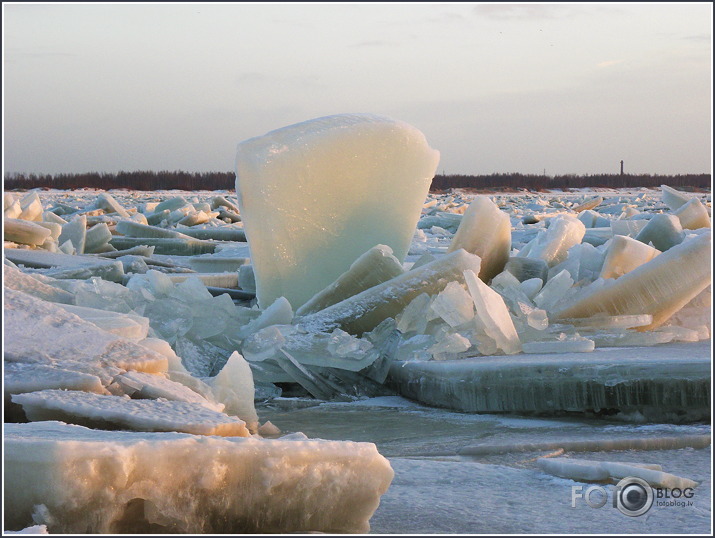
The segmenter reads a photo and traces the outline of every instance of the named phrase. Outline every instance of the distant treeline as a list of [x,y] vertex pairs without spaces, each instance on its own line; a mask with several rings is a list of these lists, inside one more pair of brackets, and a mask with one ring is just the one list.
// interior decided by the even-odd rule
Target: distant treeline
[[[230,172],[136,171],[132,172],[41,175],[9,174],[5,176],[4,185],[5,190],[21,190],[39,188],[70,190],[82,188],[105,189],[123,189],[149,191],[178,189],[187,191],[200,190],[232,190],[235,185],[235,172]],[[684,188],[709,188],[711,184],[711,174],[656,175],[642,174],[562,175],[558,176],[532,175],[516,173],[496,173],[487,175],[436,175],[432,181],[431,190],[442,191],[453,188],[496,189],[514,190],[520,188],[536,191],[546,189],[567,189],[593,187],[621,188],[628,187],[657,187],[663,184]]]
[[619,188],[658,187],[663,184],[675,187],[710,188],[711,184],[711,174],[659,175],[637,174],[563,175],[553,176],[531,175],[516,173],[502,173],[476,176],[470,175],[438,175],[434,177],[431,186],[431,191],[439,191],[453,188],[496,189],[494,188],[514,189],[523,188],[536,191],[546,189],[568,189],[594,187]]

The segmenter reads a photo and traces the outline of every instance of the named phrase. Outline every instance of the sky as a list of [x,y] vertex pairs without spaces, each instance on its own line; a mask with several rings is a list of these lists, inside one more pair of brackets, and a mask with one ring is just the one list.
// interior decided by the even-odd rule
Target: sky
[[3,172],[66,173],[144,170],[232,171],[238,142],[287,125],[331,114],[363,112],[387,116],[415,125],[442,155],[437,173],[456,174],[524,173],[549,175],[619,173],[621,159],[628,174],[712,173],[712,3],[657,4],[567,3],[534,4],[428,3],[48,4],[3,3]]

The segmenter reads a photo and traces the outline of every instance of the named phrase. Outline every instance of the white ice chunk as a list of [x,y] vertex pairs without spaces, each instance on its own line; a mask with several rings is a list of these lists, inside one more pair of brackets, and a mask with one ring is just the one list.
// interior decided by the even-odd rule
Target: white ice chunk
[[[5,429],[5,482],[26,486],[13,488],[4,497],[6,528],[18,529],[32,523],[32,515],[38,505],[45,504],[52,533],[161,533],[208,534],[318,532],[367,533],[370,520],[394,475],[388,460],[379,454],[374,444],[345,441],[307,440],[304,435],[271,440],[248,438],[199,437],[186,434],[101,431],[54,422],[7,425]],[[138,512],[144,516],[131,517]]]
[[250,431],[255,432],[258,427],[258,417],[254,404],[254,387],[253,376],[249,364],[236,350],[230,356],[220,372],[208,380],[215,398],[225,406],[224,412],[242,419],[246,424]]
[[86,231],[84,252],[88,253],[103,252],[112,237],[111,231],[106,223],[98,223]]
[[608,246],[600,275],[600,279],[617,278],[648,262],[660,253],[660,251],[642,242],[623,235],[615,235]]
[[3,223],[3,232],[4,240],[29,245],[42,245],[51,235],[51,230],[35,222],[12,218],[4,218]]
[[532,278],[522,281],[519,286],[521,290],[529,299],[534,300],[535,297],[543,287],[543,280],[540,278]]
[[160,400],[134,400],[130,398],[77,391],[51,390],[44,390],[35,392],[12,395],[12,401],[22,406],[25,413],[30,421],[56,420],[83,425],[101,427],[107,423],[139,431],[175,431],[200,435],[239,436],[246,437],[250,435],[245,425],[244,421],[209,409],[200,404],[182,401]]
[[581,242],[586,231],[584,224],[574,217],[567,215],[562,215],[551,220],[549,227],[545,230],[540,231],[535,240],[528,253],[528,257],[541,259],[545,261],[550,268],[566,259],[568,250],[573,246]]
[[581,204],[573,208],[572,208],[574,212],[579,213],[584,211],[591,210],[599,205],[603,202],[603,198],[600,196],[598,196],[585,201]]
[[21,212],[17,218],[30,221],[38,221],[42,219],[43,208],[38,194],[34,190],[25,196],[20,200]]
[[238,284],[241,290],[255,293],[256,289],[255,273],[251,264],[246,264],[239,267],[238,272]]
[[406,254],[440,155],[429,147],[422,132],[405,123],[373,115],[353,114],[324,117],[289,126],[243,142],[238,146],[236,164],[236,191],[255,270],[259,305],[265,306],[283,295],[297,308],[344,273],[358,256],[377,244],[390,245],[396,258],[402,262]]
[[635,238],[647,224],[648,220],[612,220],[610,224],[613,236],[620,235],[627,236]]
[[117,213],[120,217],[129,218],[129,214],[123,206],[112,196],[109,193],[103,192],[99,194],[96,203],[96,207],[103,209],[108,213]]
[[548,281],[534,298],[534,303],[542,309],[549,311],[564,298],[574,282],[567,270],[562,270]]
[[475,273],[470,270],[464,270],[464,278],[475,305],[476,309],[475,319],[487,335],[495,341],[499,349],[508,354],[513,354],[521,351],[521,345],[508,310],[501,296],[477,278]]
[[511,224],[508,214],[500,210],[496,204],[487,196],[477,196],[465,212],[458,229],[451,242],[447,252],[451,252],[462,248],[471,253],[478,255],[482,259],[479,277],[486,282],[502,271],[509,258],[511,247]]

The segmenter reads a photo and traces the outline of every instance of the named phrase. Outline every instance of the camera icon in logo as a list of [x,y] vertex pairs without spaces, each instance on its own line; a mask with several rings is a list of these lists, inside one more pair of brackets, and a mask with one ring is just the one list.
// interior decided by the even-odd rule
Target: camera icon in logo
[[624,477],[616,486],[614,494],[614,505],[625,515],[635,517],[645,514],[652,507],[654,500],[654,495],[653,490],[646,480],[634,477]]

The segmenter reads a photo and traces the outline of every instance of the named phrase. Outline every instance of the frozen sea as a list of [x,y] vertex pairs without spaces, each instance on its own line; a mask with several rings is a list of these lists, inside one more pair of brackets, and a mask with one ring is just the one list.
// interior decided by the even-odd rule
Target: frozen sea
[[593,460],[660,464],[664,471],[700,482],[692,498],[692,506],[654,506],[643,516],[630,518],[608,504],[598,510],[579,500],[571,507],[572,486],[582,486],[584,491],[590,484],[552,476],[541,471],[533,460],[550,452],[515,452],[476,457],[457,456],[457,449],[474,444],[519,444],[594,439],[647,438],[710,434],[710,425],[635,424],[578,417],[551,418],[466,414],[425,407],[394,395],[350,403],[319,403],[313,400],[281,398],[258,408],[261,420],[269,420],[285,433],[301,431],[312,438],[343,439],[374,442],[393,467],[396,476],[371,521],[371,532],[378,534],[515,534],[526,533],[549,534],[644,533],[686,534],[711,532],[711,449],[692,449],[641,451],[637,450],[567,453],[567,457]]

